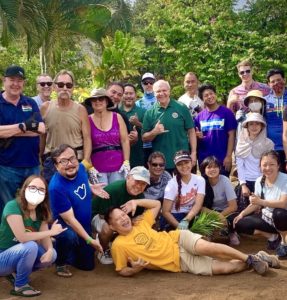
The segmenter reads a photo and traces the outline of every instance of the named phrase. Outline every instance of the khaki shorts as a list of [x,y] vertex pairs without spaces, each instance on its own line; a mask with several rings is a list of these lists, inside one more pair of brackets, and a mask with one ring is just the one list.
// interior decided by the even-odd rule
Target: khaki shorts
[[213,258],[205,256],[198,256],[195,250],[195,246],[198,240],[202,238],[202,236],[198,234],[192,232],[188,230],[181,230],[180,232],[179,243],[180,265],[182,272],[187,272],[192,273],[198,275],[212,275],[212,266]]

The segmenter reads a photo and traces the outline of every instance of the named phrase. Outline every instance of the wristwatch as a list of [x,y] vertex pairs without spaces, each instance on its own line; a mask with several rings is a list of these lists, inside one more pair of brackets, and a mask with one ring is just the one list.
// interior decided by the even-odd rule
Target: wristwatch
[[24,124],[23,123],[19,123],[18,126],[19,129],[24,133],[25,133]]

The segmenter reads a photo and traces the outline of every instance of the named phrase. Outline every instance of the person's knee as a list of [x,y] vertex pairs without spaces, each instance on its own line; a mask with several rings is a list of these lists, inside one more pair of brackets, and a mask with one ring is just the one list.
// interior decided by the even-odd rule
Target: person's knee
[[57,236],[56,237],[57,243],[65,243],[67,245],[73,245],[77,243],[78,242],[78,238],[76,234],[73,230],[69,228],[70,229],[68,229]]
[[39,246],[38,245],[35,241],[27,241],[29,242],[22,243],[18,246],[20,246],[20,252],[21,252],[25,255],[27,255],[32,256],[36,258],[37,256]]
[[284,209],[275,208],[273,212],[273,219],[275,227],[278,231],[287,231],[287,211]]

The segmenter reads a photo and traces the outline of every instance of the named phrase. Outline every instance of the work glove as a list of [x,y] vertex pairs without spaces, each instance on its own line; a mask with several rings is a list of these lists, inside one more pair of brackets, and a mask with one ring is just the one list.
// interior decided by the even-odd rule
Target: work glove
[[178,224],[177,229],[181,230],[185,230],[188,229],[189,225],[189,221],[186,219],[182,219],[180,223]]
[[125,160],[120,168],[118,172],[121,173],[123,173],[125,178],[126,178],[130,170],[130,164],[128,160]]

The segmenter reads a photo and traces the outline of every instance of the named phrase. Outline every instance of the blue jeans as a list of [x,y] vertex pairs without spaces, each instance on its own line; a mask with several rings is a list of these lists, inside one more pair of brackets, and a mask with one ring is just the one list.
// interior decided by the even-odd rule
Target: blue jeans
[[53,253],[52,261],[48,263],[41,263],[40,260],[41,257],[46,251],[42,246],[33,241],[30,241],[25,243],[20,243],[5,250],[0,250],[0,276],[6,276],[11,274],[14,272],[16,273],[15,284],[16,287],[20,287],[28,283],[29,279],[29,276],[33,271],[48,267],[56,260],[57,255],[55,249]]
[[[68,229],[55,237],[56,239],[56,249],[58,256],[56,262],[56,266],[62,266],[68,264],[72,265],[79,269],[88,271],[89,270],[93,270],[95,265],[94,259],[94,249],[90,246],[81,238],[68,226]],[[92,232],[86,230],[89,234]]]
[[0,217],[2,214],[3,210],[6,203],[11,200],[14,199],[17,191],[22,185],[26,178],[30,176],[31,175],[38,175],[40,174],[40,170],[39,166],[28,168],[18,168],[3,166],[0,165]]

